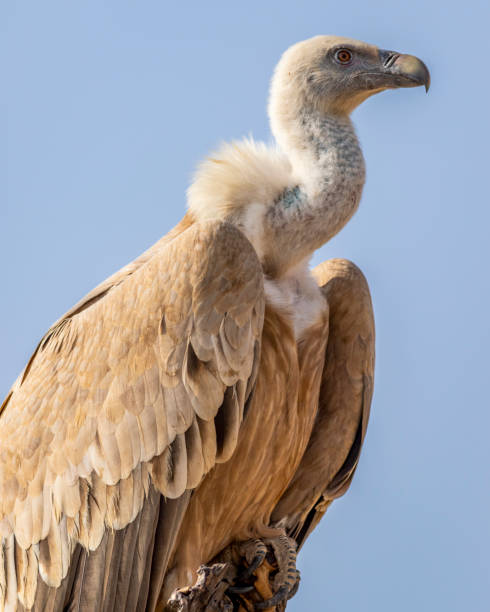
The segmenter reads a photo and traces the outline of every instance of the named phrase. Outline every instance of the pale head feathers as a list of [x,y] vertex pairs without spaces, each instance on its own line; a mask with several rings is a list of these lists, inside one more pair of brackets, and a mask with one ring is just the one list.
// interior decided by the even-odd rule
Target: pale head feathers
[[269,104],[269,114],[272,132],[280,144],[291,119],[301,113],[319,112],[325,115],[340,117],[347,117],[360,104],[369,97],[386,89],[424,85],[428,91],[430,83],[430,77],[427,67],[416,57],[382,49],[364,42],[337,36],[317,36],[310,39],[297,43],[285,51],[276,67],[271,84]]
[[291,121],[301,113],[319,112],[336,116],[348,116],[357,105],[374,92],[362,90],[352,84],[352,76],[346,67],[338,65],[333,56],[337,50],[344,47],[356,50],[375,60],[379,51],[376,47],[348,38],[332,36],[318,36],[297,43],[285,51],[275,69],[271,84],[268,110],[272,131],[277,141],[283,146],[288,147],[289,141]]

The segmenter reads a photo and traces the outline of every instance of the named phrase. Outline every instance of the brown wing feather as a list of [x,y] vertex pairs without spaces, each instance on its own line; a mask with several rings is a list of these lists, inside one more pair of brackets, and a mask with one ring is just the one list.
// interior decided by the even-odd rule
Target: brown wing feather
[[368,285],[361,271],[353,263],[340,259],[334,259],[319,265],[313,272],[327,300],[329,308],[329,333],[317,415],[309,443],[298,469],[288,488],[274,511],[273,520],[282,521],[300,545],[320,520],[331,501],[345,493],[350,484],[357,465],[368,421],[373,388],[374,366],[374,319]]
[[57,587],[68,571],[71,554],[77,542],[92,550],[98,547],[106,528],[122,529],[137,518],[151,483],[168,498],[177,498],[196,485],[216,461],[225,461],[234,450],[247,392],[256,371],[264,305],[262,271],[253,247],[237,229],[221,221],[192,225],[172,240],[162,240],[134,265],[98,289],[51,328],[41,342],[23,374],[14,385],[0,417],[0,533],[2,537],[0,573],[0,608],[16,591],[27,608],[32,601],[32,591],[23,584],[33,569],[25,560],[12,569],[11,543],[26,551],[39,546],[39,571],[47,585]]

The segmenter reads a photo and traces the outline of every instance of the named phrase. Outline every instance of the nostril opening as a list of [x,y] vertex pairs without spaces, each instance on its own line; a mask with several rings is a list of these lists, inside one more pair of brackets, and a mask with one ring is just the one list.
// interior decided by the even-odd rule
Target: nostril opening
[[401,55],[397,53],[392,52],[394,53],[390,53],[384,63],[384,67],[390,67],[396,60]]

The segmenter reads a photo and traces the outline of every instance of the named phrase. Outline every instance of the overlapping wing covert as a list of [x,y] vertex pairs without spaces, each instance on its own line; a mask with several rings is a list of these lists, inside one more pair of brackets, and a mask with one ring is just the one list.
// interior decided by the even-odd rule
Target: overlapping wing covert
[[262,269],[252,246],[239,230],[226,223],[213,221],[192,225],[178,236],[151,251],[126,277],[78,306],[49,330],[5,401],[0,419],[0,605],[14,610],[17,597],[26,608],[33,604],[39,572],[46,585],[57,587],[67,572],[76,542],[91,550],[97,548],[107,528],[121,529],[133,521],[141,509],[151,484],[167,498],[176,498],[197,484],[216,462],[226,461],[234,451],[246,399],[253,385],[258,363],[264,306]]

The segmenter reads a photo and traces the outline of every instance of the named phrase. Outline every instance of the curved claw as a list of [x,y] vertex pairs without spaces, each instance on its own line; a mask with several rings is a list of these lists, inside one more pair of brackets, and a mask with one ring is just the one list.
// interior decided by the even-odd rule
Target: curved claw
[[226,592],[228,592],[234,594],[241,594],[248,593],[254,590],[254,585],[233,585],[229,587],[228,588]]
[[241,581],[245,581],[250,579],[256,570],[263,562],[265,558],[267,550],[264,547],[264,550],[260,550],[254,557],[248,567],[241,572],[238,579]]
[[263,602],[255,603],[255,609],[260,610],[270,608],[272,608],[276,606],[280,603],[288,599],[289,591],[289,587],[286,585],[282,585],[278,590],[273,597]]
[[[244,558],[248,566],[239,573],[236,581],[238,586],[230,587],[229,592],[234,594],[245,593],[255,590],[263,601],[252,604],[256,610],[262,610],[275,609],[278,604],[284,603],[296,593],[299,583],[299,573],[296,567],[296,542],[283,532],[272,538],[250,540],[240,545],[239,554]],[[275,558],[275,562],[272,566],[267,558],[269,551]],[[254,585],[249,587],[247,583],[254,579]],[[271,584],[271,571],[274,577]]]

